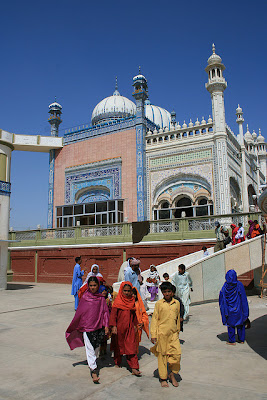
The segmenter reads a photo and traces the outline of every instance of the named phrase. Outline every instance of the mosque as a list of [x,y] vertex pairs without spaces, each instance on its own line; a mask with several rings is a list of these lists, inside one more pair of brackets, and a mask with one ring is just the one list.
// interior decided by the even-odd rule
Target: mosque
[[[48,228],[120,223],[124,221],[135,221],[154,220],[211,215],[224,215],[236,212],[251,212],[257,207],[256,200],[266,182],[266,145],[263,135],[254,131],[243,133],[243,113],[240,105],[236,110],[238,129],[237,136],[226,123],[224,101],[224,91],[228,87],[223,74],[225,67],[213,44],[212,54],[208,59],[206,69],[208,80],[205,87],[211,95],[212,111],[212,118],[180,123],[176,121],[176,113],[151,104],[148,98],[148,80],[140,73],[133,78],[133,101],[121,95],[118,90],[117,83],[113,95],[105,98],[96,105],[92,113],[91,126],[83,126],[78,129],[65,132],[62,148],[50,151],[49,180]],[[49,120],[52,136],[58,136],[58,130],[61,122],[62,106],[55,101],[49,107]]]

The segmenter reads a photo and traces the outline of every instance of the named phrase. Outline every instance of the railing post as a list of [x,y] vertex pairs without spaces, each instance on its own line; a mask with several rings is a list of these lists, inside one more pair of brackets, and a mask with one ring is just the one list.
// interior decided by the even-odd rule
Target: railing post
[[77,240],[77,239],[81,238],[81,227],[79,226],[77,227],[76,225],[75,230],[75,236],[74,234],[75,238],[75,243]]
[[38,241],[41,240],[41,230],[40,229],[36,231],[36,245]]
[[181,233],[182,240],[183,238],[184,240],[185,232],[188,232],[189,228],[188,220],[186,219],[181,219],[179,222],[179,233]]

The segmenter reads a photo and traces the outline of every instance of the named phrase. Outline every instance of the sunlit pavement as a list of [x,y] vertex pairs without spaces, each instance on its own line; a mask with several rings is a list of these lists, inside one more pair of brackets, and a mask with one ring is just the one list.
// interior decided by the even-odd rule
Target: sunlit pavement
[[226,329],[221,323],[218,303],[211,303],[190,307],[190,321],[184,327],[184,332],[180,334],[182,346],[182,356],[179,387],[161,388],[158,379],[156,358],[149,353],[150,343],[143,332],[143,340],[140,347],[140,368],[143,374],[140,378],[132,376],[126,368],[126,361],[121,369],[115,368],[109,353],[106,358],[99,361],[101,385],[93,384],[86,362],[85,349],[81,348],[70,351],[63,335],[74,314],[74,305],[73,298],[70,294],[70,285],[46,284],[9,284],[9,290],[0,292],[0,357],[1,361],[0,372],[1,379],[0,390],[0,399],[21,400],[51,399],[70,400],[95,399],[142,399],[146,398],[161,399],[165,396],[169,399],[201,400],[206,399],[218,400],[223,399],[249,400],[267,399],[266,359],[267,355],[267,299],[261,299],[256,296],[249,297],[251,329],[247,331],[247,343],[234,346],[226,346]]

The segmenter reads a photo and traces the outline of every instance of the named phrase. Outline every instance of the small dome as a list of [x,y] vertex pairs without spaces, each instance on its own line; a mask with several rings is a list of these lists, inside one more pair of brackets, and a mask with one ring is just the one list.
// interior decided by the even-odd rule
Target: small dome
[[184,120],[184,124],[182,126],[183,129],[187,128],[187,125]]
[[257,134],[254,129],[252,135],[253,140],[256,140],[257,138]]
[[264,143],[265,141],[265,139],[261,133],[261,130],[259,130],[259,134],[257,138],[257,142],[260,143]]
[[198,117],[195,123],[195,126],[199,126],[200,124],[199,119],[198,121]]
[[213,122],[211,116],[209,116],[208,123],[212,123]]
[[56,102],[54,102],[49,105],[49,109],[60,109],[61,111],[62,107],[59,103],[55,101]]
[[206,124],[206,120],[204,119],[204,115],[202,118],[201,124],[204,125]]
[[139,74],[134,77],[133,78],[134,83],[135,81],[140,80],[147,81],[145,77],[143,76],[145,75]]
[[243,114],[242,109],[238,103],[238,106],[236,110],[236,114]]
[[211,64],[215,64],[222,63],[222,60],[220,56],[215,53],[215,46],[213,43],[212,48],[213,54],[209,57],[208,61],[207,61],[209,65]]
[[161,129],[162,128],[168,127],[168,129],[170,129],[171,123],[171,115],[168,111],[163,108],[153,105],[147,100],[145,104],[145,115],[146,117],[157,125],[159,125]]
[[248,127],[247,125],[247,130],[244,136],[244,138],[247,142],[251,142],[252,140],[252,136],[250,132],[249,131]]
[[176,125],[177,129],[181,129],[181,125],[179,123],[178,121],[177,127]]
[[120,95],[116,87],[116,89],[112,96],[107,97],[98,103],[94,109],[92,115],[92,124],[95,125],[99,123],[117,119],[124,118],[132,116],[136,114],[136,106],[132,101],[125,97]]
[[190,121],[188,125],[189,127],[193,127],[195,125],[192,123],[192,119],[190,119]]

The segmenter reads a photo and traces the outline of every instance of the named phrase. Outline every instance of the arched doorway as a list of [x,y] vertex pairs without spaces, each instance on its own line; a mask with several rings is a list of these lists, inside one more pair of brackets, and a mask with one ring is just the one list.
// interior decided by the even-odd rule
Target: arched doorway
[[176,208],[174,212],[174,217],[177,218],[181,218],[182,216],[182,212],[184,216],[184,212],[185,213],[185,217],[191,217],[193,216],[193,212],[192,201],[189,197],[182,197],[176,202],[175,206]]

